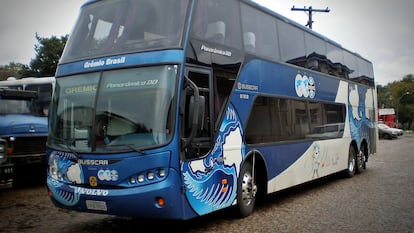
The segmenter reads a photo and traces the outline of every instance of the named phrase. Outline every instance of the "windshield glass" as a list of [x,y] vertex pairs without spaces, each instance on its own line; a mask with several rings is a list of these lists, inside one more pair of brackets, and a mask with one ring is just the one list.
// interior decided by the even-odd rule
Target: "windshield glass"
[[156,146],[167,143],[171,137],[173,122],[173,104],[178,66],[174,65],[161,66],[119,70],[73,76],[57,79],[56,90],[52,104],[52,113],[50,119],[50,134],[48,145],[54,147],[81,152],[104,152],[110,150],[116,151],[123,150],[137,150]]
[[188,0],[129,0],[125,1],[117,0],[105,1],[101,1],[86,5],[82,9],[81,14],[62,55],[62,63],[74,60],[122,54],[145,50],[149,50],[169,48],[177,48],[181,47],[181,43],[188,5]]
[[28,100],[22,100],[4,99],[0,99],[0,114],[25,114],[38,115],[38,114],[32,103],[32,101]]

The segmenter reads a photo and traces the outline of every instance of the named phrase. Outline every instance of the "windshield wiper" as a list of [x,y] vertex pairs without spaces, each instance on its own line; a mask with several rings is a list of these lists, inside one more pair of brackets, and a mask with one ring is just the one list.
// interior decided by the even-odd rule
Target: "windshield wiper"
[[139,153],[140,154],[144,154],[146,153],[142,150],[138,148],[133,146],[133,144],[115,144],[113,145],[106,145],[103,147],[111,147],[124,146],[129,148],[130,149],[134,150],[134,151]]

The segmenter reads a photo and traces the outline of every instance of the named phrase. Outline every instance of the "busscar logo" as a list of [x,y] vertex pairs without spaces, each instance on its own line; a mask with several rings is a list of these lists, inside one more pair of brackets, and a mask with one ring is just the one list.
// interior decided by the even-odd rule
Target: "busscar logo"
[[79,159],[78,162],[79,164],[84,165],[93,165],[98,166],[107,165],[109,164],[108,160],[97,160],[83,159]]

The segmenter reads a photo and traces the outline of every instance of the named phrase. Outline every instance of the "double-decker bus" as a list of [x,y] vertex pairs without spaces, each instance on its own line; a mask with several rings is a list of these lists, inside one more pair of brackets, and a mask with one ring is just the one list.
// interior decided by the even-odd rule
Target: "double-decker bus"
[[47,144],[49,159],[47,185],[51,199],[56,206],[77,211],[144,218],[189,219],[229,207],[238,209],[242,218],[251,214],[257,199],[262,196],[337,173],[351,177],[365,169],[370,155],[375,153],[377,140],[376,120],[376,95],[373,71],[371,62],[328,39],[266,8],[248,0],[112,0],[92,1],[82,6],[78,20],[65,48],[56,72],[56,85],[49,117],[49,135]]
[[22,78],[18,79],[10,76],[7,80],[0,81],[0,87],[21,90],[29,90],[38,92],[38,97],[36,101],[36,105],[38,105],[39,109],[39,114],[46,116],[48,115],[48,111],[51,100],[53,93],[55,82],[55,77],[30,77]]

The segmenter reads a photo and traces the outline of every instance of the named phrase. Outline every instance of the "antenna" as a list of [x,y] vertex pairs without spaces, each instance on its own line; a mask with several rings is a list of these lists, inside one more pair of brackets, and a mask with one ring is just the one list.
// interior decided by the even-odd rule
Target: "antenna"
[[295,8],[295,6],[294,6],[290,9],[293,11],[304,11],[308,14],[309,20],[308,18],[308,23],[304,26],[308,26],[311,30],[312,29],[312,25],[314,21],[312,20],[312,16],[313,12],[323,12],[327,13],[330,12],[330,8],[329,10],[328,7],[325,9],[313,9],[312,6],[311,6],[307,8],[306,9],[306,5],[304,8]]

